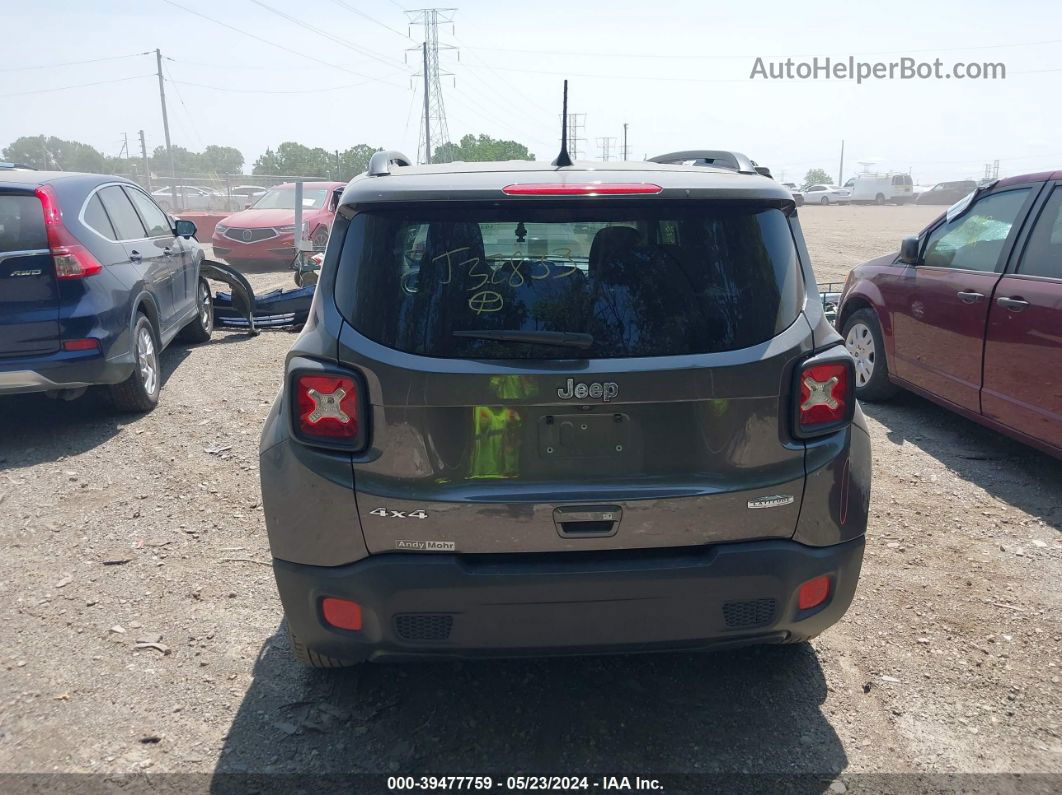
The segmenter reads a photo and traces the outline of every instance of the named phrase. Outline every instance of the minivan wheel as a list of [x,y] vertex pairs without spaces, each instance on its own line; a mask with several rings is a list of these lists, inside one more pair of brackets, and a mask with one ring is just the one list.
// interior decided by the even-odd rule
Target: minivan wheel
[[875,196],[875,203],[880,206],[882,206],[885,204],[886,200],[885,196],[880,193]]
[[820,200],[820,204],[823,205],[829,205],[830,201],[828,196],[823,196]]
[[212,295],[206,279],[200,278],[198,283],[196,297],[196,317],[182,329],[180,335],[180,339],[193,343],[202,343],[210,340],[214,325],[214,312]]
[[873,309],[865,308],[855,312],[845,320],[842,332],[846,347],[855,360],[856,386],[856,395],[858,399],[870,402],[883,401],[893,397],[899,389],[889,381],[888,368],[885,356],[883,338],[877,317]]
[[134,366],[132,374],[124,381],[109,387],[111,401],[118,410],[126,412],[148,412],[155,408],[158,402],[161,385],[161,372],[159,364],[159,347],[156,334],[150,320],[144,314],[138,314],[136,323],[133,330],[133,344]]
[[355,666],[355,662],[327,656],[319,654],[307,648],[289,628],[289,638],[293,654],[297,661],[304,665],[314,668],[323,669],[332,669],[350,667]]

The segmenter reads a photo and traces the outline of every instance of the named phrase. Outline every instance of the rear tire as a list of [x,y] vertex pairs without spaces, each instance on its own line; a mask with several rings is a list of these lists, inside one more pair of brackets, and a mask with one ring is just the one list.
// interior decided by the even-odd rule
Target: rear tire
[[880,193],[875,196],[875,203],[879,206],[883,206],[886,202],[886,197]]
[[824,205],[825,206],[830,204],[830,200],[828,196],[823,196],[820,200],[820,205]]
[[856,398],[868,402],[878,402],[890,399],[898,392],[898,388],[890,382],[883,337],[877,316],[873,309],[865,308],[852,313],[844,322],[842,332],[846,347],[856,360]]
[[318,669],[332,669],[352,667],[357,664],[356,662],[319,654],[307,648],[289,628],[288,633],[293,655],[297,661],[306,666]]
[[109,386],[109,392],[112,403],[120,411],[134,413],[145,413],[154,409],[158,403],[161,386],[161,373],[159,365],[159,347],[157,334],[150,320],[143,313],[138,313],[133,332],[134,371],[125,381]]
[[201,277],[198,282],[196,296],[196,317],[182,329],[179,336],[182,340],[192,343],[203,343],[210,340],[214,325],[213,300],[207,280]]

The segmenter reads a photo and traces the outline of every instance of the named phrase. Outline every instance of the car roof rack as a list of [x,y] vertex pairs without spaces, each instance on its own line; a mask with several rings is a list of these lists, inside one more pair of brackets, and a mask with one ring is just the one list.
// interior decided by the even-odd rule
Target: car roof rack
[[412,162],[409,158],[400,152],[392,150],[381,150],[374,153],[371,157],[367,170],[368,176],[374,177],[391,175],[391,167],[392,163],[399,166],[411,166]]
[[649,158],[648,162],[664,164],[680,164],[691,160],[696,165],[719,167],[745,174],[758,174],[773,178],[769,169],[759,165],[742,153],[724,150],[685,150],[665,154]]
[[15,162],[2,161],[0,164],[0,168],[15,169],[36,170],[34,167],[29,165]]

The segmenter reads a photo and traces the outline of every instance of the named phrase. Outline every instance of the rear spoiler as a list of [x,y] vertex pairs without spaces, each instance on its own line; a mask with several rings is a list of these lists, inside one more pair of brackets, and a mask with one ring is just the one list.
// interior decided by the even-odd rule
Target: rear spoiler
[[679,164],[691,161],[696,165],[719,167],[745,174],[757,174],[768,177],[773,178],[770,170],[766,167],[760,166],[742,153],[724,150],[685,150],[665,154],[649,158],[648,162],[664,164]]

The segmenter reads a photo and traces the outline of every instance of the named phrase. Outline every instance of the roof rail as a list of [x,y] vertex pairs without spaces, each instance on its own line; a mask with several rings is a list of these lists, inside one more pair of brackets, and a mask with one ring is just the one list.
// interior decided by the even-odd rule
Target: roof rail
[[661,155],[649,158],[648,162],[652,162],[664,164],[678,164],[694,160],[696,165],[701,165],[719,167],[745,174],[759,174],[768,177],[772,176],[768,168],[759,166],[752,160],[742,153],[724,150],[684,150]]
[[0,163],[0,168],[18,169],[37,170],[32,166],[16,162],[10,162],[4,161]]
[[413,164],[408,157],[398,151],[390,150],[381,150],[374,153],[371,157],[367,170],[368,176],[385,176],[391,174],[391,163],[401,166],[409,166]]

